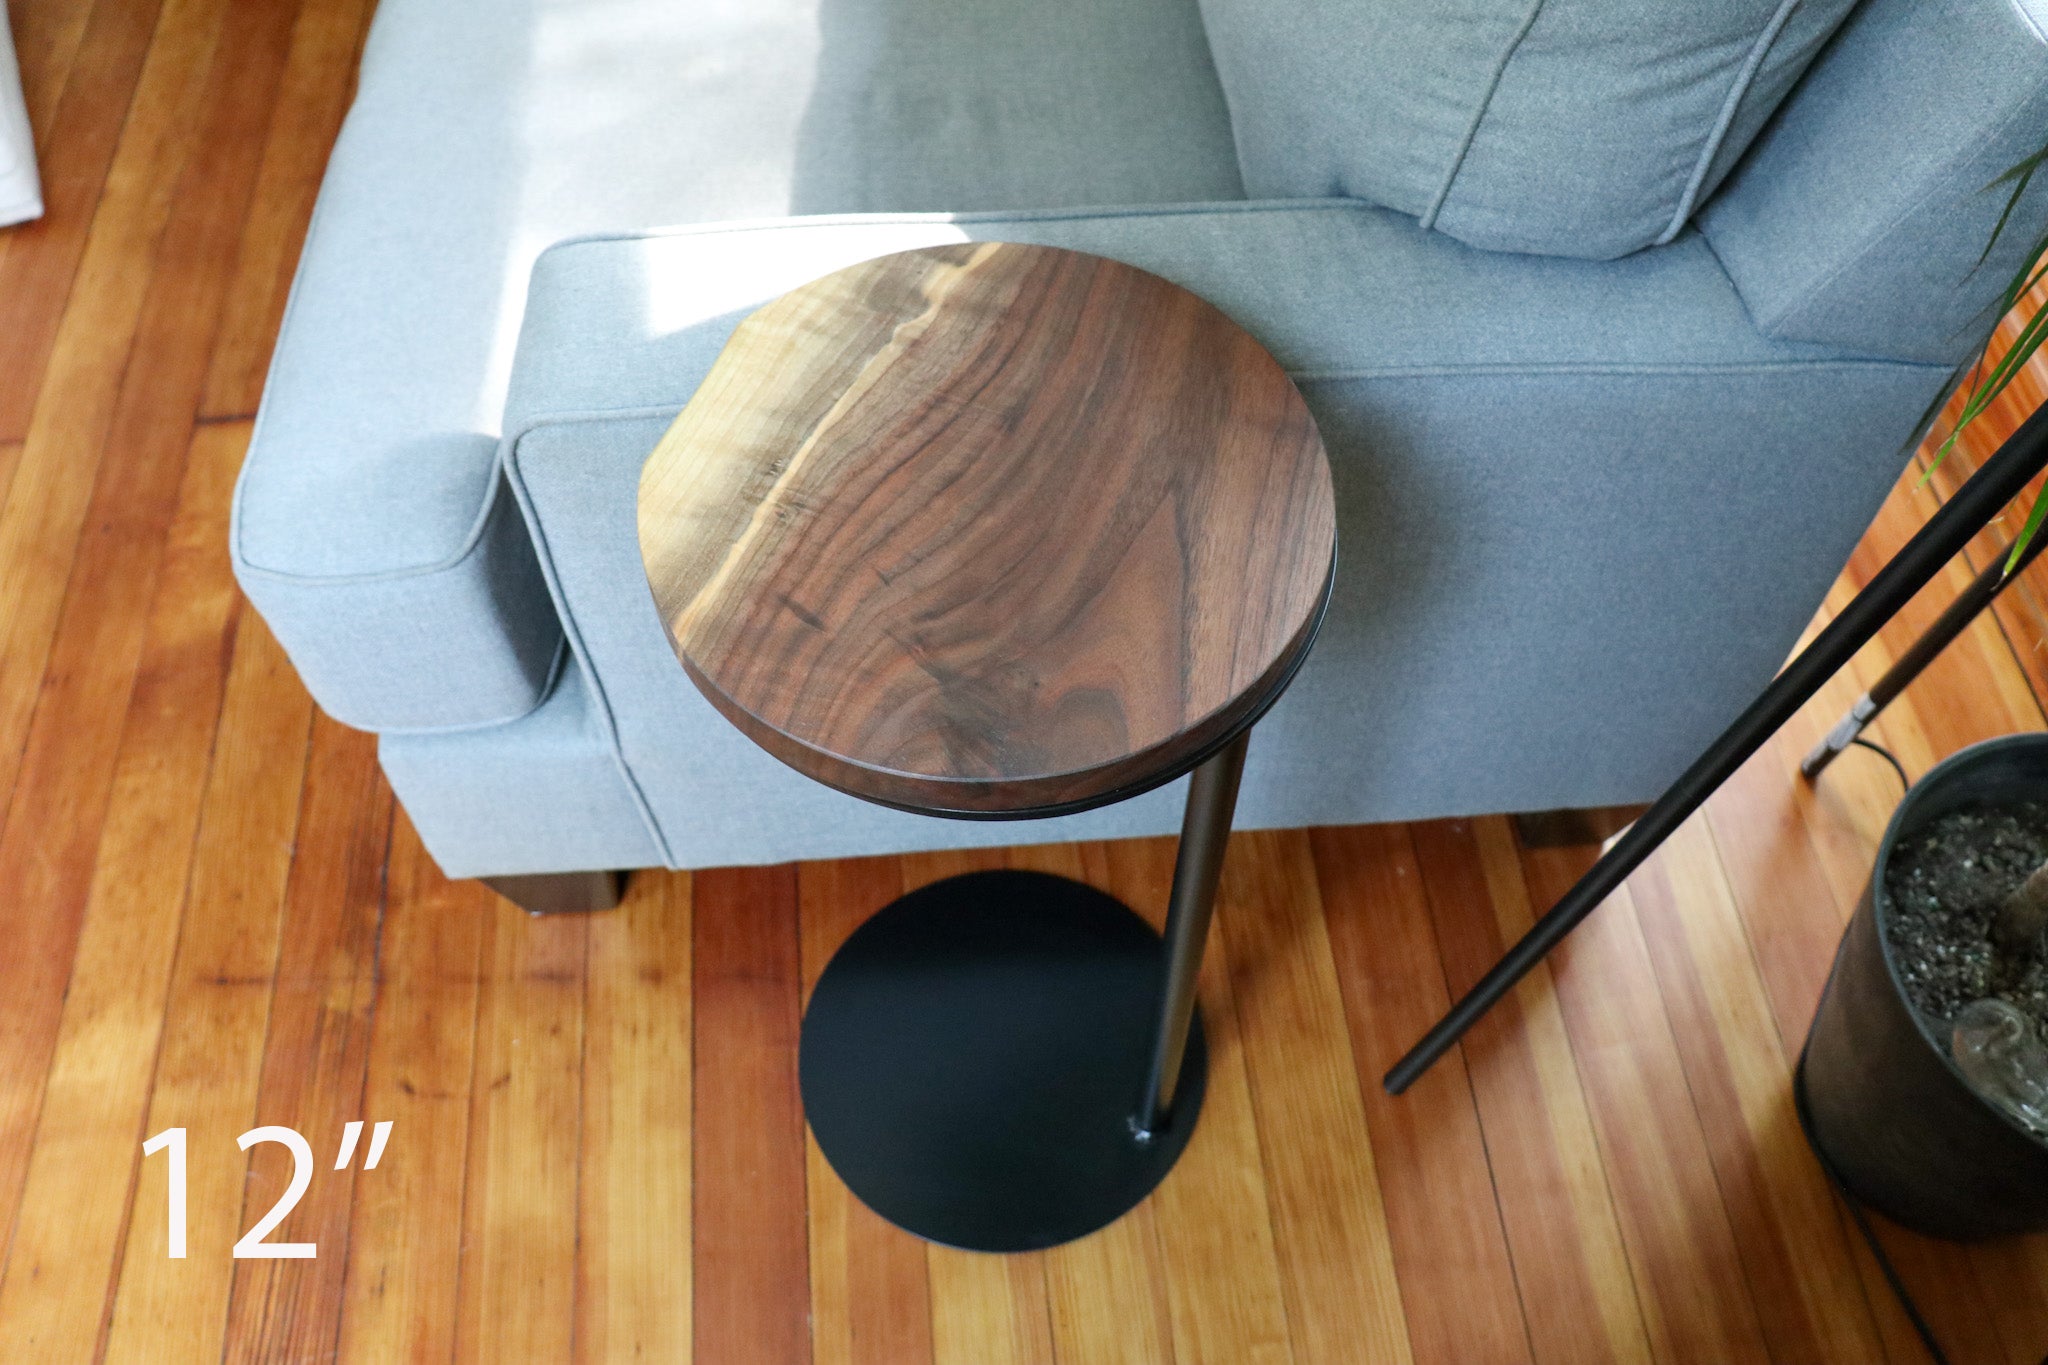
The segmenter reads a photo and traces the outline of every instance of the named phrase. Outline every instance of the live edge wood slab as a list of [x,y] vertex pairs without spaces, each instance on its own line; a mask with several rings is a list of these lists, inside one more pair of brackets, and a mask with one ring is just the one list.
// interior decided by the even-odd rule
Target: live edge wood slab
[[1277,361],[1212,304],[1148,272],[1083,253],[1015,244],[960,244],[879,257],[797,288],[747,318],[644,466],[638,494],[638,537],[653,597],[682,667],[724,716],[770,752],[816,780],[876,802],[929,813],[987,817],[1048,815],[1122,799],[1183,772],[1256,718],[1278,696],[1309,646],[1330,588],[1336,538],[1330,470],[1314,421]]

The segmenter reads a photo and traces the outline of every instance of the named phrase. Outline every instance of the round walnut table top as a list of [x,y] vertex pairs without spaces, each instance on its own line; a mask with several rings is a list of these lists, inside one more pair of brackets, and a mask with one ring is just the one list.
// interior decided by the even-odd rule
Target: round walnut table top
[[1330,469],[1313,419],[1276,360],[1225,315],[1195,295],[1139,269],[1082,253],[1018,244],[965,244],[902,252],[839,271],[781,296],[746,319],[645,465],[638,493],[638,539],[653,596],[681,664],[714,706],[765,749],[816,780],[879,803],[930,813],[981,817],[1054,815],[1128,797],[1186,771],[1256,719],[1278,696],[1309,647],[1329,592],[1336,540]]

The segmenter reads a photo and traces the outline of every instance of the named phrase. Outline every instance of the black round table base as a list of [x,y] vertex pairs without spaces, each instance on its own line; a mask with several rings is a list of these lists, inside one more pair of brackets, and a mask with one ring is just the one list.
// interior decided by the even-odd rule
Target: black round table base
[[853,1192],[884,1219],[929,1240],[974,1251],[1013,1252],[1051,1247],[1104,1227],[1145,1198],[1174,1164],[1195,1125],[1204,1091],[1206,1056],[1198,1014],[1190,1032],[1173,1112],[1158,1133],[1141,1138],[1134,1123],[1157,1026],[1163,964],[1162,941],[1146,922],[1111,896],[1068,879],[1028,871],[969,873],[921,888],[884,907],[850,937],[821,974],[802,1026],[799,1075],[806,1115],[824,1156]]

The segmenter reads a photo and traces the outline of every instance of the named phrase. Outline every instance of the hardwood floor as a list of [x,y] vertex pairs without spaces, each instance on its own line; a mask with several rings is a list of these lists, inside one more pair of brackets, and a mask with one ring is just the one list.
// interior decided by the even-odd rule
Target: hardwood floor
[[[1400,1101],[1379,1090],[1379,1072],[1592,857],[1591,849],[1523,849],[1504,818],[1238,836],[1201,988],[1213,1066],[1201,1129],[1158,1195],[1099,1236],[1042,1255],[984,1258],[913,1242],[851,1200],[804,1133],[791,1049],[806,989],[861,915],[903,889],[974,865],[1077,873],[1159,915],[1173,856],[1166,840],[637,877],[625,906],[604,915],[536,920],[434,869],[376,769],[373,740],[321,718],[226,571],[226,504],[317,177],[346,101],[369,0],[14,0],[13,13],[51,213],[0,235],[0,1262],[0,1361],[675,1361],[906,1365],[1135,1362],[1915,1362],[1926,1358],[1793,1123],[1786,1077],[1898,784],[1871,754],[1847,755],[1812,789],[1796,780],[1797,756],[1970,577],[1959,562],[1471,1038]],[[2042,725],[2048,670],[2048,566],[1957,643],[1874,729],[1914,774],[1973,739]],[[2048,1237],[1957,1247],[1884,1228],[1883,1239],[1956,1361],[2032,1365],[2048,1350]],[[1928,487],[1904,478],[1829,600],[1837,608],[2047,388],[2038,365]],[[309,1189],[270,1240],[317,1243],[315,1259],[231,1260],[228,1249],[286,1189],[291,1153],[234,1139],[259,1124],[303,1131],[317,1158]],[[168,1156],[142,1156],[145,1137],[187,1129],[189,1257],[165,1256]],[[328,1170],[345,1122],[395,1123],[377,1169]]]

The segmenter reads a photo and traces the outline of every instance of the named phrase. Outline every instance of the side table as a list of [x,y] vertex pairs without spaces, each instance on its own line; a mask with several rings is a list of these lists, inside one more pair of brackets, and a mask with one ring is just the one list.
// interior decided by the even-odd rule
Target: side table
[[644,466],[637,505],[640,548],[655,603],[683,669],[715,707],[763,748],[804,774],[852,795],[913,812],[970,819],[1034,818],[1078,811],[1131,797],[1193,771],[1164,940],[1118,900],[1072,880],[1017,871],[968,874],[910,892],[863,923],[824,969],[804,1017],[798,1071],[806,1114],[823,1154],[856,1195],[885,1218],[932,1241],[989,1252],[1043,1248],[1095,1231],[1146,1197],[1191,1136],[1207,1069],[1193,992],[1251,726],[1278,698],[1310,649],[1333,583],[1335,518],[1329,466],[1312,417],[1275,359],[1210,303],[1143,270],[1081,253],[1017,244],[963,244],[883,256],[802,286],[749,316]]

